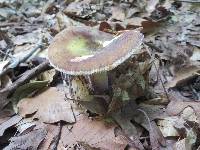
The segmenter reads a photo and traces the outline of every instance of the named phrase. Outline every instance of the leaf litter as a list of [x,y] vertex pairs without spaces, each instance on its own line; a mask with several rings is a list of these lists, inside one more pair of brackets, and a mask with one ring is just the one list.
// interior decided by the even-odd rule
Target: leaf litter
[[[200,95],[199,32],[199,1],[171,1],[167,0],[161,1],[126,1],[122,0],[94,1],[88,0],[66,1],[57,1],[53,0],[45,1],[19,1],[15,0],[11,1],[1,0],[0,5],[0,61],[0,83],[1,88],[0,93],[0,149],[11,149],[107,149],[175,149],[179,150],[198,149],[200,145],[200,134],[199,130],[200,116],[199,105]],[[140,54],[108,73],[107,81],[98,81],[100,77],[91,79],[86,77],[71,78],[51,68],[46,60],[48,47],[55,35],[70,26],[81,26],[89,26],[114,35],[143,26],[142,31],[146,37],[142,48],[145,52]],[[119,133],[115,134],[118,127]]]

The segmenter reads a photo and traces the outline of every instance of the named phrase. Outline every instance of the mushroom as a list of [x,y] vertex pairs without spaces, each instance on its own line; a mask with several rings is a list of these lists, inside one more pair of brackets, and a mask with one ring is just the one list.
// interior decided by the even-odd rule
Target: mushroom
[[53,41],[50,45],[48,49],[48,55],[50,63],[54,68],[63,73],[69,76],[75,77],[82,76],[87,76],[93,79],[92,81],[95,81],[95,85],[98,87],[102,87],[102,81],[104,86],[104,84],[108,83],[107,72],[112,70],[132,56],[139,53],[140,47],[142,43],[143,38],[143,34],[136,30],[125,31],[124,33],[120,35],[115,37],[112,35],[98,30],[90,27],[83,26],[81,27],[70,27],[57,34]]

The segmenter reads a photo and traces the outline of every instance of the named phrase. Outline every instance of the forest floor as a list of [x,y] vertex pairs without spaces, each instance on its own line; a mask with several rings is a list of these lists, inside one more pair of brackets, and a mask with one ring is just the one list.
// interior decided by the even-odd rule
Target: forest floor
[[[143,149],[166,150],[200,150],[200,0],[99,0],[16,0],[0,0],[0,149],[10,150],[17,149],[39,149],[43,150],[52,149],[62,150],[66,149],[87,150],[99,149],[104,150],[130,150]],[[140,77],[133,77],[132,93],[125,94],[121,92],[119,97],[123,104],[113,103],[118,93],[112,84],[113,94],[110,98],[109,109],[104,113],[97,111],[103,107],[97,100],[87,102],[69,99],[66,86],[63,82],[63,74],[52,67],[48,61],[48,48],[55,36],[64,29],[72,26],[89,26],[93,29],[102,31],[114,35],[121,34],[125,30],[133,30],[139,28],[144,35],[142,60],[137,60],[140,67],[149,62],[149,67],[144,70],[146,78]],[[84,93],[85,84],[73,79],[73,88],[77,88],[80,95]],[[118,86],[132,80],[126,79],[129,74],[121,74],[116,80]],[[105,115],[110,109],[114,110],[110,118]],[[145,85],[145,89],[141,90],[139,86]],[[115,71],[119,71],[118,66]],[[105,93],[99,95],[103,97]]]

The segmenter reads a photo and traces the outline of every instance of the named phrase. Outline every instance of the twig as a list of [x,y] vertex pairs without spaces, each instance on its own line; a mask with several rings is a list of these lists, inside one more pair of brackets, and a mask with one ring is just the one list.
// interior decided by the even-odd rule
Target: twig
[[200,76],[200,73],[196,72],[193,74]]
[[26,71],[22,77],[21,77],[12,84],[9,86],[1,90],[0,89],[0,94],[6,92],[8,92],[10,94],[14,92],[18,87],[30,81],[30,79],[31,79],[41,73],[45,71],[50,69],[51,67],[50,68],[49,63],[50,62],[46,61],[44,62],[31,70]]
[[1,22],[0,27],[2,27],[15,26],[17,24],[15,23],[10,23],[6,22],[8,23],[2,23]]
[[12,64],[9,64],[7,68],[3,70],[0,74],[0,77],[6,74],[12,70],[13,68],[17,67],[20,63],[24,62],[30,57],[31,57],[34,52],[38,49],[42,47],[42,44],[40,43],[35,47],[26,55],[22,58],[18,60],[15,60],[15,58],[13,58],[13,62],[10,63]]
[[62,127],[63,126],[61,121],[57,123],[59,124],[58,125],[59,129],[57,134],[53,139],[50,144],[50,145],[49,149],[52,150],[57,150],[57,149],[61,135]]
[[4,52],[1,50],[0,49],[0,53],[1,53],[6,56],[7,55],[9,56],[7,57],[13,58],[13,56]]
[[147,114],[144,110],[140,109],[136,109],[141,112],[142,112],[148,121],[150,129],[151,131],[152,129],[151,122]]

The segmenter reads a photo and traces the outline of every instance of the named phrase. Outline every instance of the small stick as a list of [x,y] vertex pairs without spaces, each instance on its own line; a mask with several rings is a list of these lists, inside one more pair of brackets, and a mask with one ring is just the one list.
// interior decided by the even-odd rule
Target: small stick
[[[13,69],[13,66],[17,66],[21,63],[26,61],[36,50],[42,47],[42,45],[40,42],[36,47],[31,50],[28,54],[23,57],[24,58],[19,59],[19,61],[15,61],[11,62],[10,66],[9,64],[7,68],[3,70],[0,74],[0,77],[8,73],[9,72],[11,72],[9,71]],[[7,53],[6,55],[8,55]]]
[[148,121],[150,130],[152,130],[151,122],[147,114],[144,110],[140,109],[136,109],[141,112],[142,112]]
[[59,141],[61,137],[62,126],[63,126],[61,121],[59,122],[58,123],[58,129],[59,127],[57,135],[54,137],[50,144],[50,145],[49,149],[53,150],[57,150],[57,149],[59,142]]
[[6,56],[7,55],[9,56],[7,57],[14,58],[12,55],[6,53],[1,50],[0,49],[0,53],[1,53]]
[[0,89],[0,94],[6,92],[8,92],[10,94],[16,90],[19,86],[23,85],[28,82],[31,81],[29,80],[41,73],[52,68],[49,66],[49,62],[47,61],[46,61],[44,62],[31,70],[26,71],[22,77],[21,77],[9,86],[1,90]]

